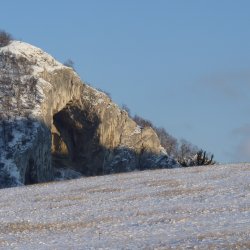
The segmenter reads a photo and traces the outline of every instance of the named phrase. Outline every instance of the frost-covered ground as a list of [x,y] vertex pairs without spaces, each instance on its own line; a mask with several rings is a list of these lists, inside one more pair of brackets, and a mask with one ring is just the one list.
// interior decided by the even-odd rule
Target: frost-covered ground
[[174,249],[178,248],[213,249],[250,249],[250,164],[242,164],[238,165],[228,165],[147,171],[81,179],[69,181],[0,190],[0,248],[5,249],[124,249]]

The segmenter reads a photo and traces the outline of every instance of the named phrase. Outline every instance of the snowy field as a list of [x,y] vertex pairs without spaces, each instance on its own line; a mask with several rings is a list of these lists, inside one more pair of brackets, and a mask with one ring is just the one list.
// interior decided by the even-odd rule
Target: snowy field
[[0,190],[0,249],[7,249],[250,249],[250,164],[242,164],[238,165],[228,165],[147,171],[81,179],[61,182]]

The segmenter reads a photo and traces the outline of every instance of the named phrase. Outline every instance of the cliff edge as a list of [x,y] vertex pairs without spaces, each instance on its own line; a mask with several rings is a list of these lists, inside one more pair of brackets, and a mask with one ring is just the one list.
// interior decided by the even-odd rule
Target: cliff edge
[[13,41],[7,46],[0,48],[0,187],[5,187],[43,182],[63,178],[73,178],[81,175],[88,176],[147,169],[177,167],[178,163],[169,157],[163,149],[157,136],[152,128],[141,128],[128,116],[127,112],[119,108],[105,93],[101,92],[82,82],[74,70],[58,62],[51,56],[40,49],[23,42]]

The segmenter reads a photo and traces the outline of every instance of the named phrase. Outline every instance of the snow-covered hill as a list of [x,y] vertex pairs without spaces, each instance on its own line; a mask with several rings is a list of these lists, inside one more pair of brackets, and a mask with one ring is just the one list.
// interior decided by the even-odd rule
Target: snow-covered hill
[[75,180],[0,190],[0,249],[145,249],[174,249],[178,248],[213,249],[250,249],[250,164],[241,164],[239,165],[225,165],[176,169],[157,170],[79,179]]

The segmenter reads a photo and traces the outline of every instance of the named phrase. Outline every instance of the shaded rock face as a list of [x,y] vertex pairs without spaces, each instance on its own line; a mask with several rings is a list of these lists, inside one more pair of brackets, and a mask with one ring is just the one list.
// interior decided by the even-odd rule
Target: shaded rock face
[[127,112],[121,109],[111,101],[107,95],[83,83],[73,70],[62,65],[49,55],[37,48],[25,43],[15,41],[9,45],[0,49],[0,187],[37,183],[60,178],[60,173],[70,173],[70,176],[79,176],[79,173],[86,176],[97,175],[141,169],[172,167],[179,166],[176,162],[167,156],[160,144],[158,137],[151,128],[141,128],[133,120],[129,118]]

